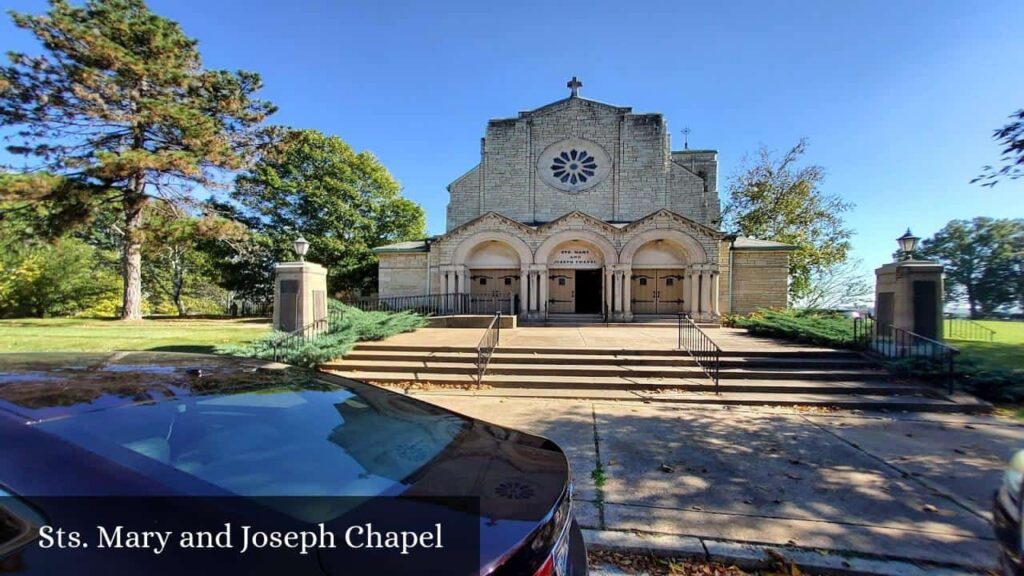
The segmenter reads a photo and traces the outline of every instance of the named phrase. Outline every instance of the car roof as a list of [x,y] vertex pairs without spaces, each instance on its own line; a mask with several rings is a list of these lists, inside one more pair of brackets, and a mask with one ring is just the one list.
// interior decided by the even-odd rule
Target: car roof
[[211,396],[243,393],[272,386],[291,386],[301,389],[319,389],[330,386],[318,378],[309,378],[313,371],[262,360],[201,354],[158,352],[114,352],[110,353],[28,353],[0,354],[0,409],[30,421],[40,421],[66,417],[81,413],[113,409],[134,405],[172,401],[195,395]]

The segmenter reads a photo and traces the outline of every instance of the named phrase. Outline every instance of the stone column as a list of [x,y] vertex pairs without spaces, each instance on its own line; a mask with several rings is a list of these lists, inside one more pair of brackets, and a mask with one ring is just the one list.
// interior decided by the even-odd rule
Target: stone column
[[519,313],[524,316],[529,311],[529,301],[528,303],[529,292],[528,288],[529,272],[527,268],[523,266],[520,272],[520,304]]
[[622,272],[622,281],[623,287],[622,291],[623,295],[623,319],[627,321],[632,320],[631,301],[631,274],[631,267],[625,267]]
[[699,291],[699,282],[700,274],[697,268],[694,266],[689,270],[690,288],[690,294],[689,313],[691,317],[696,318],[699,313],[700,294]]
[[548,272],[546,266],[542,266],[538,269],[539,283],[539,300],[538,315],[542,318],[547,318],[548,306]]
[[702,319],[705,319],[711,307],[711,273],[708,269],[701,273],[701,299],[700,310]]
[[720,272],[712,272],[711,303],[711,311],[715,317],[721,317],[720,308]]
[[612,296],[614,291],[614,273],[610,267],[606,266],[604,269],[604,296],[605,308],[608,314],[609,319],[614,316],[614,304]]

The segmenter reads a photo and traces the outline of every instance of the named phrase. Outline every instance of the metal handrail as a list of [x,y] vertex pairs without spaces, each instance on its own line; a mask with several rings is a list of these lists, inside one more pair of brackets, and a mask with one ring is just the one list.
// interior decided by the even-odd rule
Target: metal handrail
[[955,358],[961,350],[942,342],[889,324],[881,324],[870,318],[854,318],[854,343],[869,352],[889,359],[914,358],[925,358],[945,368],[948,393],[953,393],[955,377]]
[[946,338],[965,340],[979,340],[993,342],[995,337],[996,331],[989,328],[973,320],[961,318],[950,318],[943,319],[946,323],[944,333]]
[[498,346],[500,342],[501,319],[502,315],[500,310],[495,313],[494,317],[481,338],[476,348],[477,356],[477,377],[476,379],[477,387],[481,386],[484,375],[495,350]]
[[280,361],[283,352],[312,341],[319,337],[327,334],[331,324],[336,325],[343,319],[343,312],[329,311],[327,316],[286,333],[270,342],[270,346],[273,351],[273,361]]
[[720,394],[719,379],[720,360],[722,352],[720,347],[697,325],[689,315],[680,312],[678,316],[678,339],[677,348],[685,349],[713,382],[716,396]]

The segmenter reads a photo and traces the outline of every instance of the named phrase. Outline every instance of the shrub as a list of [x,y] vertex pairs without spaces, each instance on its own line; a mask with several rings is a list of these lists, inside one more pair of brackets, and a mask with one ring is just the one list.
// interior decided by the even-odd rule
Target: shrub
[[851,347],[853,332],[853,321],[842,313],[814,310],[785,310],[763,309],[746,316],[729,316],[729,324],[736,327],[745,328],[752,334],[762,336],[785,339],[810,344],[837,347]]
[[[312,367],[342,356],[352,349],[357,342],[379,340],[401,333],[413,331],[425,325],[427,321],[423,316],[408,312],[365,311],[331,300],[329,304],[330,319],[328,333],[304,342],[298,342],[282,350],[279,360],[289,364]],[[274,359],[274,343],[286,335],[281,332],[275,332],[246,345],[218,347],[217,352],[227,354],[265,359]]]

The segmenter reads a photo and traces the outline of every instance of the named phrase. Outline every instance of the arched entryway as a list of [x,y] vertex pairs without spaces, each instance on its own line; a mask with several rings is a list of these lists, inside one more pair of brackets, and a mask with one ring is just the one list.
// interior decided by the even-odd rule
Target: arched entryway
[[516,297],[520,292],[521,271],[522,263],[516,250],[510,245],[500,240],[489,240],[478,244],[469,252],[465,261],[470,286],[469,293],[478,298],[493,298],[505,300]]
[[687,268],[689,264],[688,257],[683,247],[671,241],[663,239],[656,239],[643,244],[632,256],[631,289],[631,309],[634,314],[675,314],[686,311],[688,280]]

